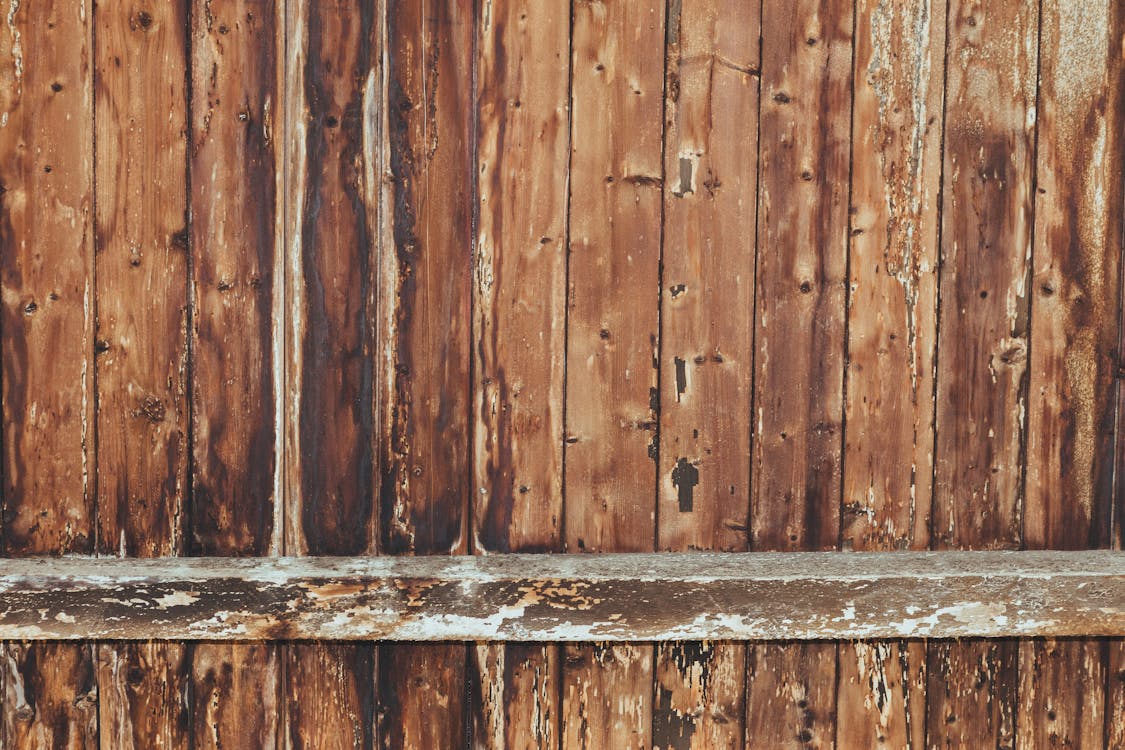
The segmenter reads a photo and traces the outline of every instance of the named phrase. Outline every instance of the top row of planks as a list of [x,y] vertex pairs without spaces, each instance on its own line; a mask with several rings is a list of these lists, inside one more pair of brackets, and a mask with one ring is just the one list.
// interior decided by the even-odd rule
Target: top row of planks
[[[1122,212],[1123,6],[1113,0],[573,0],[288,0],[0,1],[0,259],[3,416],[1,549],[5,555],[328,555],[610,551],[1118,547],[1122,533],[1115,492]],[[1114,642],[611,645],[607,646],[11,644],[0,655],[1,747],[105,747],[255,746],[418,747],[533,745],[539,747],[937,746],[1057,737],[1111,744],[1112,666],[1125,660]]]

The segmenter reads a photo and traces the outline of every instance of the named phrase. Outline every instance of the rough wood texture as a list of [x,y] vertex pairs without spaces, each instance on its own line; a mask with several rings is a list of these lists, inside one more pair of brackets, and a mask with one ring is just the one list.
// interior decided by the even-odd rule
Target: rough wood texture
[[[936,455],[932,544],[937,548],[1018,548],[1022,541],[1022,482],[1025,452],[1030,264],[1035,146],[1038,3],[1031,0],[951,0],[948,18],[942,225]],[[1014,741],[1019,646],[1012,642],[969,642],[931,647],[928,673],[929,746],[957,746],[966,742],[1009,748]]]
[[[284,548],[288,555],[368,554],[377,550],[375,355],[375,299],[381,160],[379,142],[383,105],[381,50],[382,5],[364,0],[338,0],[334,2],[287,3],[285,105],[289,150],[286,156],[286,393],[285,523]],[[283,647],[286,739],[289,748],[367,749],[375,747],[376,651],[374,644],[317,644],[290,644]]]
[[[385,144],[385,249],[381,260],[380,319],[382,397],[380,477],[381,551],[388,554],[443,554],[467,552],[471,484],[470,433],[471,288],[474,163],[474,3],[388,0],[386,20],[387,58]],[[466,650],[459,644],[389,646],[380,650],[378,683],[383,717],[388,717],[382,741],[389,748],[454,747],[463,736]]]
[[[261,0],[195,0],[191,16],[191,228],[193,329],[192,334],[193,500],[188,548],[193,554],[252,555],[279,551],[282,529],[276,518],[276,402],[280,386],[273,304],[281,285],[276,265],[280,244],[280,143],[284,143],[279,95],[284,57],[278,6]],[[276,645],[200,644],[192,650],[192,732],[194,748],[276,747],[280,739],[280,655]]]
[[163,638],[221,639],[574,640],[790,639],[1035,635],[1125,635],[1125,559],[1115,552],[1091,551],[1002,553],[678,553],[606,555],[535,555],[344,558],[221,558],[9,560],[0,573],[0,639],[138,638],[157,633]]
[[[856,550],[927,549],[929,542],[934,436],[934,368],[937,334],[938,211],[940,207],[942,113],[946,24],[944,3],[928,0],[894,3],[861,0],[856,5],[855,34],[848,322],[841,545]],[[842,643],[839,656],[837,744],[841,747],[924,747],[926,649],[921,643]]]
[[1108,545],[1110,532],[1116,356],[1122,223],[1121,172],[1125,153],[1123,71],[1118,38],[1124,30],[1119,3],[1108,0],[1045,0],[1042,16],[1035,220],[1031,298],[1032,327],[1026,496],[1024,510],[1024,540],[1027,547],[1080,548]]
[[[557,2],[492,0],[481,4],[477,20],[477,127],[478,221],[474,271],[473,388],[474,549],[479,552],[551,552],[562,550],[562,510],[563,407],[566,343],[566,272],[570,91],[570,19]],[[473,745],[478,748],[552,748],[558,747],[560,647],[547,644],[480,644],[471,650]]]
[[[10,0],[0,4],[0,215],[0,266],[3,400],[2,473],[0,550],[5,555],[91,553],[95,543],[93,343],[93,54],[90,3],[23,3]],[[0,699],[4,708],[0,723],[0,747],[15,750],[47,748],[92,748],[97,746],[96,687],[91,645],[9,644],[0,647]]]
[[[565,449],[564,480],[567,494],[564,539],[568,551],[651,551],[655,542],[656,470],[659,410],[659,323],[663,129],[665,4],[662,0],[640,0],[627,3],[577,3],[572,7],[570,188]],[[653,680],[653,646],[642,644],[620,647],[601,644],[567,649],[563,667],[563,748],[614,747],[626,749],[651,747]]]
[[833,748],[835,739],[835,686],[832,678],[836,671],[836,648],[830,644],[765,644],[748,649],[746,744],[747,748]]
[[[760,8],[757,3],[722,0],[689,1],[671,4],[666,31],[663,270],[661,296],[660,423],[657,548],[663,550],[714,549],[739,551],[747,549],[750,437],[746,421],[751,409],[752,342],[742,317],[724,315],[725,309],[753,310],[755,237],[747,229],[755,225],[757,168]],[[692,642],[661,644],[656,652],[652,743],[655,748],[741,748],[743,742],[745,645],[732,643]]]
[[125,750],[186,750],[190,748],[192,716],[190,666],[190,645],[164,642],[102,644],[97,646],[98,722],[101,747]]

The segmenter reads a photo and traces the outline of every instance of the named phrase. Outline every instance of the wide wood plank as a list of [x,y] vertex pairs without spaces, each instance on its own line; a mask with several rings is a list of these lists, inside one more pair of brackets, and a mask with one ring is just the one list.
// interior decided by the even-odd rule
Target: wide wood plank
[[[192,445],[194,470],[189,552],[231,556],[279,553],[281,538],[275,483],[277,455],[276,407],[279,390],[278,343],[274,327],[274,304],[281,287],[277,264],[281,242],[279,189],[281,148],[284,138],[279,95],[283,62],[282,22],[277,5],[261,0],[194,0],[191,15],[191,220],[190,236],[193,300],[192,357]],[[192,748],[276,747],[280,740],[280,654],[276,645],[199,644],[192,653]]]
[[[570,26],[569,7],[554,0],[523,2],[495,0],[483,5],[477,19],[477,131],[478,221],[473,283],[474,300],[473,463],[474,478],[473,537],[475,552],[562,551],[563,406],[566,342],[566,270],[570,91],[569,86]],[[473,741],[477,748],[555,748],[558,744],[560,648],[552,644],[480,644],[471,650]]]
[[[862,0],[856,4],[855,36],[849,284],[841,545],[856,550],[927,549],[929,541],[934,435],[934,367],[937,333],[938,211],[940,207],[942,110],[944,79],[945,6],[925,0],[891,4]],[[925,647],[916,643],[879,642],[840,645],[837,743],[842,747],[923,747],[925,727]]]
[[[641,0],[628,3],[576,3],[572,10],[571,149],[567,337],[565,471],[566,501],[564,539],[568,551],[651,551],[654,547],[659,405],[658,383],[664,69],[665,2]],[[563,667],[563,747],[651,748],[653,681],[653,646],[645,644],[616,647],[602,644],[567,649]]]
[[[838,544],[843,405],[845,306],[853,5],[839,0],[763,1],[762,42],[755,323],[754,406],[750,417],[753,438],[750,534],[752,550],[832,549]],[[832,644],[802,644],[789,646],[752,646],[747,682],[746,711],[748,746],[788,747],[804,742],[831,748],[835,695],[836,647]],[[769,715],[802,716],[802,728],[762,718]],[[777,694],[774,684],[791,687]]]
[[[666,32],[663,269],[661,296],[661,338],[658,550],[718,549],[746,550],[751,436],[746,424],[751,407],[752,336],[754,281],[754,227],[756,218],[758,89],[760,3],[739,0],[672,3]],[[688,642],[659,645],[655,664],[653,748],[741,748],[743,744],[745,645],[736,643]]]
[[[287,554],[343,555],[373,553],[377,548],[375,357],[375,278],[379,221],[380,130],[383,105],[380,3],[356,0],[329,2],[288,2],[284,114],[287,134],[285,212],[286,429],[284,479],[286,494],[284,547]],[[373,748],[375,743],[375,645],[310,643],[283,646],[286,740],[290,748]]]
[[[954,0],[949,4],[942,225],[936,455],[932,544],[937,548],[1016,548],[1022,543],[1021,515],[1027,403],[1027,360],[1033,188],[1038,19],[1038,3],[1031,0]],[[1013,743],[1018,645],[1011,642],[968,642],[930,648],[928,745],[953,746],[965,741],[1001,747]]]
[[[6,556],[94,552],[95,541],[94,440],[94,307],[92,3],[23,3],[7,0],[0,9],[0,141],[0,347],[2,351],[2,474],[0,551]],[[93,748],[97,743],[97,697],[92,650],[89,645],[12,643],[0,647],[4,712],[0,724],[0,745],[6,749]]]
[[[386,83],[384,236],[379,294],[380,382],[380,550],[386,554],[447,554],[467,552],[471,484],[470,417],[472,219],[474,191],[473,129],[474,3],[388,0],[386,16]],[[464,736],[466,648],[460,644],[387,646],[380,649],[378,681],[382,715],[390,717],[381,741],[388,748],[454,747]]]
[[[98,552],[126,556],[159,556],[183,554],[187,513],[189,433],[187,336],[188,332],[188,127],[187,96],[188,2],[164,3],[99,2],[95,12],[96,287],[97,307],[96,341],[98,484]],[[190,664],[187,647],[175,644],[125,643],[96,646],[101,744],[128,750],[153,747],[186,749],[190,740],[186,715]]]

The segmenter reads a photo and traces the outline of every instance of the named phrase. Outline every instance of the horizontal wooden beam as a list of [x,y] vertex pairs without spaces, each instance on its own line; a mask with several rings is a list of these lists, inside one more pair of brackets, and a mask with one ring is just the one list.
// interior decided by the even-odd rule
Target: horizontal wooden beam
[[738,553],[562,555],[504,555],[475,557],[355,558],[159,559],[139,560],[74,558],[5,560],[0,567],[0,639],[182,639],[227,640],[326,639],[569,641],[581,640],[951,638],[987,636],[1125,636],[1125,554],[1093,550],[1081,552],[802,553]]

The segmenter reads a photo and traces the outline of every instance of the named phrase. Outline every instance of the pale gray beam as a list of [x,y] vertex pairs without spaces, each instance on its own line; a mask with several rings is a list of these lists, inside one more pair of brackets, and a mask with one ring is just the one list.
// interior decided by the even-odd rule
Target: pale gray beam
[[161,639],[242,640],[325,639],[568,641],[723,639],[741,640],[1125,635],[1125,554],[1111,551],[1035,552],[755,553],[696,553],[330,558],[9,559],[0,563],[0,639]]

